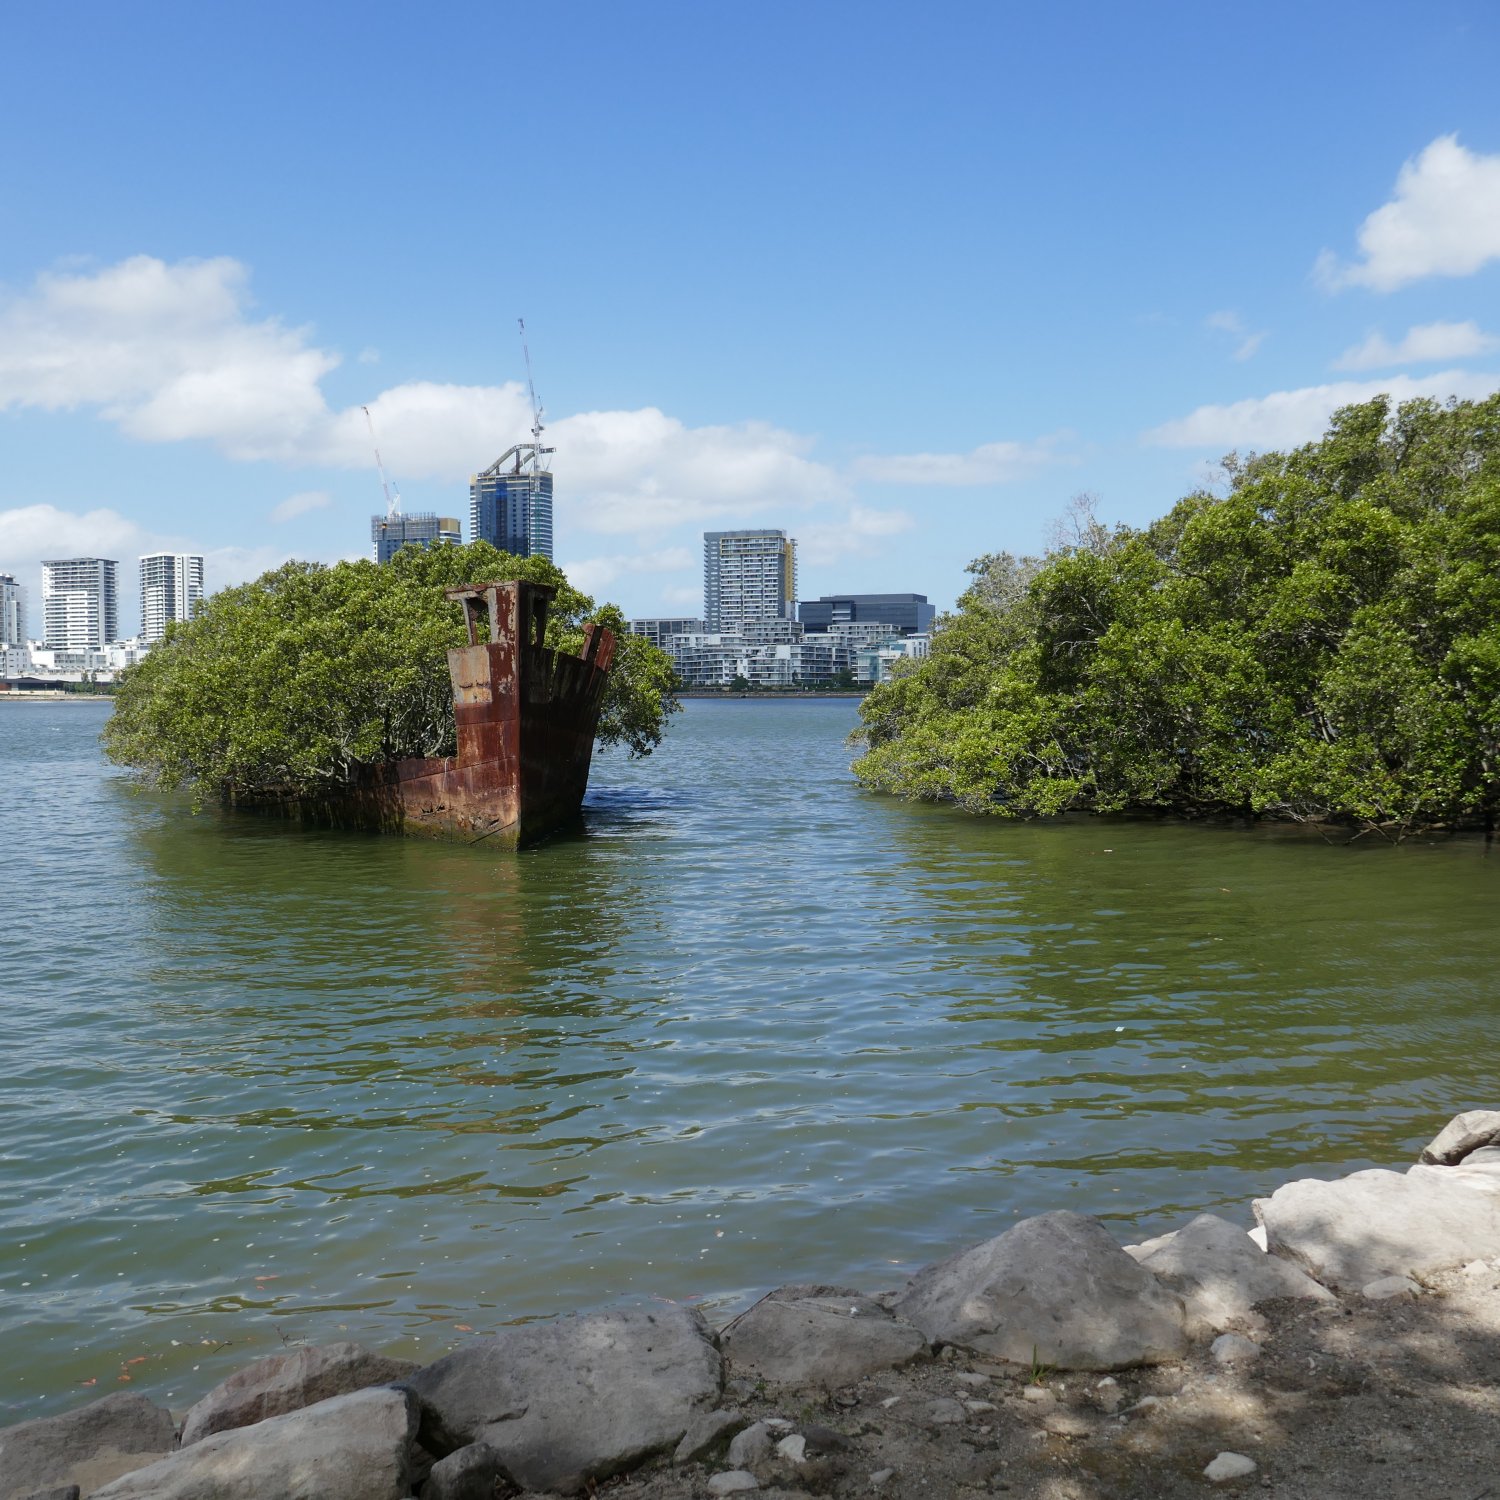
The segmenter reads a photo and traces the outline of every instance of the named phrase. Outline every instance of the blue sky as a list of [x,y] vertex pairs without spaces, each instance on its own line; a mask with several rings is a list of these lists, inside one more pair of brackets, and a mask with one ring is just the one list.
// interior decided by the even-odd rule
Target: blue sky
[[1333,407],[1376,391],[1474,396],[1500,388],[1500,16],[1493,3],[1263,5],[669,4],[12,6],[0,70],[0,567],[37,588],[40,557],[97,552],[121,558],[131,625],[135,555],[162,544],[206,552],[212,588],[296,556],[330,559],[367,553],[369,516],[383,506],[360,405],[369,404],[405,507],[467,516],[467,480],[529,427],[516,318],[524,315],[555,454],[557,557],[581,583],[636,614],[698,612],[703,529],[781,525],[800,540],[802,592],[915,590],[950,605],[975,554],[1037,548],[1074,493],[1094,492],[1102,517],[1144,523],[1202,481],[1223,452],[1312,439]]

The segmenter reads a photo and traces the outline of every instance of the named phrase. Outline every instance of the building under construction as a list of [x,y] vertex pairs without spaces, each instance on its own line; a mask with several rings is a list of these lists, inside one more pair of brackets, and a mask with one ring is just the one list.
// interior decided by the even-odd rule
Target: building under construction
[[553,557],[553,475],[542,466],[542,456],[553,451],[535,444],[522,444],[511,448],[484,471],[470,479],[470,540],[482,540],[511,555]]
[[460,522],[457,517],[441,517],[431,513],[389,513],[372,517],[371,531],[376,561],[386,565],[404,545],[430,546],[441,544],[459,544],[461,540]]

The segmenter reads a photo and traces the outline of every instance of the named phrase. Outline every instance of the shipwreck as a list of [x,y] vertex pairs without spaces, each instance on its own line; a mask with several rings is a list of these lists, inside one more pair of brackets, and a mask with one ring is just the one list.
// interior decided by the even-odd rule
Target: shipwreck
[[317,797],[284,802],[271,809],[318,824],[414,834],[511,847],[532,844],[580,820],[601,705],[617,643],[611,629],[589,623],[581,656],[555,651],[544,644],[548,608],[556,592],[551,585],[515,580],[466,585],[444,593],[463,607],[469,644],[448,651],[458,750],[452,757],[396,759],[367,766],[346,786]]

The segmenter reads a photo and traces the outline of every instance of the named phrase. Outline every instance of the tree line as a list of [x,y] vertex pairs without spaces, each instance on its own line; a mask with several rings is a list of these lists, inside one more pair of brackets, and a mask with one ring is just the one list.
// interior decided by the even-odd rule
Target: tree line
[[1090,514],[1041,558],[988,555],[971,564],[972,582],[934,637],[930,656],[865,698],[858,777],[871,788],[1007,816],[1147,811],[1292,819],[1402,832],[1439,825],[1494,828],[1500,808],[1500,395],[1480,402],[1372,401],[1337,411],[1323,439],[1295,450],[1224,459],[1224,492],[1195,491],[1146,528],[1104,527]]

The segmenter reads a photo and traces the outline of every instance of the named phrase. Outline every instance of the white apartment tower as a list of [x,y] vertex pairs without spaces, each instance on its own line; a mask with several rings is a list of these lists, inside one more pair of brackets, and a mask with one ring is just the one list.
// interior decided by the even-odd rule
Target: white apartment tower
[[161,640],[170,621],[190,619],[204,597],[204,559],[200,555],[160,553],[140,557],[141,635],[144,642],[153,644]]
[[705,622],[709,633],[735,632],[750,624],[796,619],[796,542],[780,530],[745,530],[704,533]]
[[45,642],[48,647],[69,650],[98,649],[119,638],[117,604],[117,561],[97,558],[43,560],[43,606]]
[[13,575],[0,573],[0,647],[8,645],[23,645],[27,642],[26,589],[18,583]]

